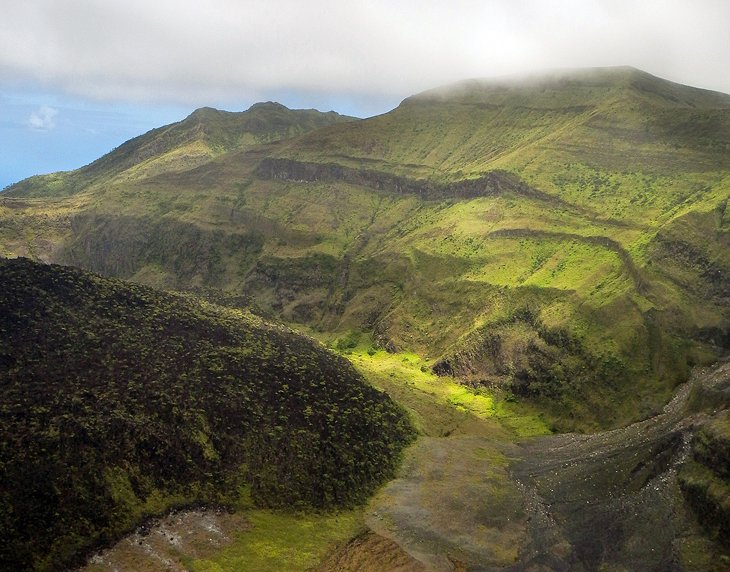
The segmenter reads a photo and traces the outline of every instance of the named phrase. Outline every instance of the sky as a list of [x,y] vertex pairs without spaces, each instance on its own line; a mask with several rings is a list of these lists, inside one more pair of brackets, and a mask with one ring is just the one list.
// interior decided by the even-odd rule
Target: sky
[[81,167],[134,136],[181,119],[201,105],[240,112],[258,101],[278,101],[292,108],[315,108],[366,117],[389,111],[406,97],[423,90],[469,78],[485,78],[563,68],[629,65],[676,82],[730,93],[730,0],[219,0],[0,0],[0,189],[29,175]]

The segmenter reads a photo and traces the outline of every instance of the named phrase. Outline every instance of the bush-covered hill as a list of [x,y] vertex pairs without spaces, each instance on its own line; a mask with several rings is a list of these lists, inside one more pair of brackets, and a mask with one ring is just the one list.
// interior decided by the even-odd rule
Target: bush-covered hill
[[[34,198],[17,186],[14,199],[0,196],[0,253],[69,264],[164,289],[214,288],[233,296],[247,295],[270,314],[329,332],[370,331],[383,347],[412,350],[436,358],[473,382],[502,386],[548,404],[562,419],[561,427],[583,429],[619,425],[657,413],[693,364],[708,363],[728,348],[730,325],[730,96],[667,82],[630,67],[566,72],[527,80],[473,81],[413,96],[389,113],[361,121],[332,124],[277,143],[229,150],[183,171],[171,169],[126,171],[123,176],[88,179],[83,191],[66,198]],[[193,156],[185,145],[176,147],[175,156]]]
[[246,490],[259,505],[333,507],[359,503],[393,471],[400,450],[413,436],[401,409],[386,396],[367,385],[347,361],[328,352],[316,342],[242,313],[104,278],[72,268],[38,264],[25,259],[0,260],[0,531],[0,570],[50,570],[64,568],[88,548],[112,540],[145,517],[177,504],[233,502]]

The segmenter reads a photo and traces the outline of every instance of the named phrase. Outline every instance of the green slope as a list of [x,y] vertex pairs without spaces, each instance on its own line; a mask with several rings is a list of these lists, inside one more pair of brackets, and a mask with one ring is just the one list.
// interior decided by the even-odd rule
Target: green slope
[[241,494],[249,494],[259,506],[332,508],[360,503],[394,470],[400,449],[413,438],[403,411],[386,396],[369,386],[347,361],[331,353],[312,340],[239,311],[229,310],[65,267],[42,265],[24,259],[0,260],[0,387],[3,395],[0,410],[0,567],[4,570],[63,570],[89,549],[127,532],[144,518],[177,505],[196,503],[235,503]]
[[90,184],[84,191],[66,199],[0,198],[0,244],[6,253],[62,262],[164,288],[221,290],[231,296],[250,296],[264,312],[328,332],[371,331],[379,345],[441,358],[442,366],[478,384],[502,386],[554,409],[564,429],[619,425],[657,412],[691,365],[711,361],[728,346],[730,226],[726,207],[730,189],[730,96],[674,84],[630,68],[563,72],[527,80],[473,81],[413,96],[388,114],[361,121],[331,125],[273,144],[231,150],[183,172],[168,170],[128,179],[117,177]]
[[[542,168],[559,160],[572,160],[598,167],[626,170],[637,167],[660,172],[729,166],[727,141],[730,130],[730,96],[671,83],[631,68],[608,68],[565,72],[531,78],[465,82],[433,90],[408,98],[395,110],[362,123],[331,131],[326,138],[314,133],[293,144],[292,152],[283,151],[277,154],[303,156],[346,164],[368,163],[427,177],[469,177],[495,168],[526,169],[535,161]],[[696,164],[701,155],[709,161]]]
[[229,151],[282,140],[331,124],[353,121],[353,118],[330,112],[324,113],[314,110],[291,110],[278,103],[257,103],[245,112],[229,112],[208,108],[200,108],[180,122],[156,129],[129,141],[92,163],[75,171],[36,176],[10,186],[4,191],[7,196],[31,197],[44,196],[62,196],[78,193],[96,182],[107,184],[117,176],[128,181],[164,172],[175,172],[189,170]]

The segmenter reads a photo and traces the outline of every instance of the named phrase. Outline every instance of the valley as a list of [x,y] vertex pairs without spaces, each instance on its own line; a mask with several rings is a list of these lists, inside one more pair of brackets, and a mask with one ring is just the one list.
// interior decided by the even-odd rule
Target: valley
[[[570,434],[550,435],[544,420],[513,402],[503,402],[495,395],[490,407],[476,401],[434,398],[425,386],[417,389],[411,397],[400,396],[401,404],[416,405],[423,391],[453,415],[446,426],[430,426],[418,443],[409,449],[399,477],[387,485],[370,501],[366,522],[373,531],[394,541],[430,570],[597,570],[609,565],[630,570],[649,569],[723,570],[729,558],[721,543],[712,545],[696,522],[683,495],[696,447],[697,436],[716,420],[723,419],[730,399],[730,365],[726,362],[715,368],[696,372],[659,415],[621,429],[588,435]],[[721,464],[712,469],[722,474]]]

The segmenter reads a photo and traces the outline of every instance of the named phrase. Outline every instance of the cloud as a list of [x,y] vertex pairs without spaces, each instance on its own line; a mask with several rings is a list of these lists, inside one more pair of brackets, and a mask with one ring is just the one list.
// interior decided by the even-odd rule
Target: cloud
[[365,0],[357,2],[333,2],[329,0],[208,0],[104,0],[29,0],[5,5],[0,23],[0,84],[33,82],[87,97],[114,100],[172,102],[201,105],[225,101],[265,99],[276,93],[308,94],[313,98],[325,96],[368,98],[406,96],[423,89],[470,77],[483,77],[558,67],[632,65],[674,80],[730,92],[730,75],[728,71],[730,3],[725,0],[451,0]]
[[55,128],[56,124],[55,120],[58,114],[58,110],[49,106],[41,105],[38,110],[32,113],[28,119],[28,124],[33,130],[47,131]]

